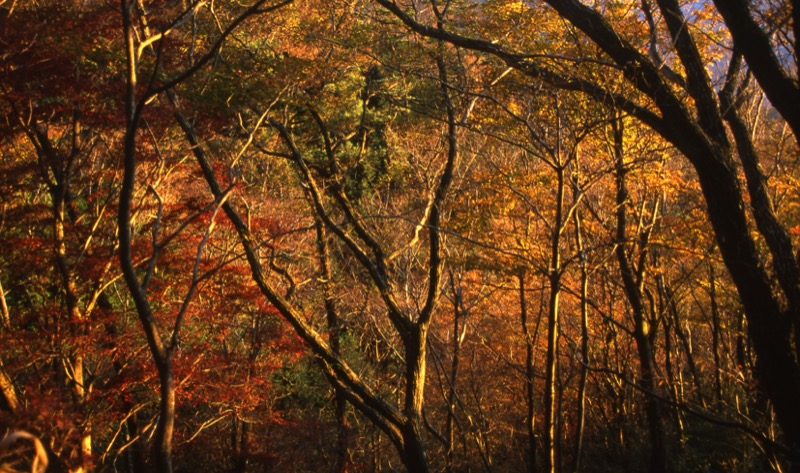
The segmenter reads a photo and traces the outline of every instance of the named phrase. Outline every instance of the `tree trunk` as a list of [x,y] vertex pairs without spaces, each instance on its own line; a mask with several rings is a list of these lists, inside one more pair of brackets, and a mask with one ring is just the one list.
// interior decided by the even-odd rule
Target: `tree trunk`
[[656,395],[656,376],[654,354],[651,342],[651,328],[646,313],[642,288],[644,277],[649,229],[639,236],[638,248],[641,253],[638,259],[638,268],[632,264],[626,251],[627,244],[627,215],[626,208],[629,197],[626,186],[625,176],[628,171],[624,163],[623,130],[622,119],[615,119],[612,123],[612,127],[616,168],[617,190],[617,244],[615,252],[627,298],[630,304],[635,326],[633,332],[634,339],[636,343],[640,367],[640,385],[645,397],[645,410],[648,427],[651,452],[649,472],[661,473],[668,472],[665,434],[662,426],[660,407]]
[[558,345],[559,337],[558,328],[559,322],[560,274],[554,271],[550,276],[550,293],[548,303],[548,316],[547,335],[548,341],[546,354],[545,379],[546,386],[544,396],[545,409],[544,428],[545,471],[549,473],[556,473],[558,469],[557,439],[556,434],[559,415],[557,408]]
[[525,341],[526,356],[525,359],[525,383],[526,417],[525,424],[527,432],[527,454],[528,472],[533,473],[537,471],[536,455],[535,412],[535,396],[534,373],[535,362],[534,355],[534,337],[529,328],[527,305],[527,300],[525,292],[525,274],[523,269],[518,275],[521,322],[523,334]]
[[672,330],[673,324],[669,316],[672,304],[672,295],[667,292],[663,274],[658,274],[656,278],[658,293],[658,311],[663,322],[663,326],[665,362],[664,362],[668,385],[672,393],[672,397],[674,401],[673,408],[673,416],[675,423],[675,430],[680,441],[682,443],[684,439],[684,430],[683,415],[679,405],[684,403],[683,394],[683,381],[680,375],[676,378],[675,371],[673,367],[673,351]]
[[581,470],[581,459],[583,451],[583,445],[585,425],[586,403],[586,392],[588,377],[589,351],[589,330],[588,301],[589,275],[583,241],[580,212],[577,208],[574,213],[575,241],[579,257],[580,271],[580,294],[581,334],[580,355],[581,359],[580,376],[577,397],[577,405],[575,439],[573,451],[573,466],[572,471],[576,473]]
[[160,397],[161,395],[159,410],[160,417],[157,424],[152,447],[152,460],[156,468],[156,471],[160,473],[170,473],[173,471],[172,458],[172,442],[175,419],[175,390],[172,363],[171,357],[159,365]]
[[0,397],[0,409],[5,410],[13,414],[17,411],[19,404],[18,398],[16,393],[16,389],[11,378],[5,368],[1,358],[0,361]]
[[720,348],[720,336],[721,330],[719,308],[717,299],[716,280],[714,269],[712,265],[709,265],[709,295],[711,307],[711,316],[712,348],[714,363],[715,396],[717,404],[720,406],[723,400],[722,376],[723,368],[721,365]]
[[[16,389],[10,376],[6,370],[3,364],[2,358],[0,358],[0,409],[7,411],[13,414],[15,413],[19,405]],[[4,290],[0,282],[0,331],[10,330],[10,317]]]
[[118,230],[120,262],[125,282],[133,300],[140,323],[145,335],[152,358],[158,372],[160,387],[159,417],[153,442],[151,456],[155,469],[159,473],[172,473],[172,463],[171,452],[175,410],[175,391],[172,368],[172,352],[161,338],[155,318],[143,287],[140,283],[133,264],[133,234],[131,226],[133,193],[135,186],[137,164],[136,139],[142,110],[137,101],[137,62],[132,17],[132,4],[127,0],[121,0],[121,7],[126,54],[127,78],[124,100],[126,123],[123,145],[123,179],[119,196],[118,219]]
[[[772,402],[793,462],[800,465],[800,398],[800,343],[792,340],[800,340],[800,266],[790,244],[781,241],[785,228],[775,219],[779,232],[771,233],[770,217],[758,203],[759,195],[751,192],[749,196],[758,230],[767,242],[774,272],[769,275],[748,223],[745,199],[740,187],[733,153],[717,96],[707,72],[707,63],[700,54],[677,0],[657,0],[671,37],[669,46],[684,69],[684,86],[680,96],[656,64],[619,34],[599,10],[579,0],[544,0],[563,18],[581,31],[613,61],[628,83],[652,101],[653,109],[641,105],[639,97],[619,95],[590,80],[547,67],[495,42],[465,37],[419,23],[391,0],[375,0],[418,33],[450,42],[458,46],[491,54],[530,77],[564,89],[583,92],[600,103],[613,103],[643,122],[675,146],[690,161],[697,173],[711,223],[723,260],[731,275],[744,307],[753,348],[757,357],[755,371],[759,386]],[[759,83],[792,129],[796,139],[800,134],[800,116],[795,99],[800,93],[796,80],[786,74],[777,58],[770,35],[754,20],[749,11],[752,2],[741,0],[714,0],[715,4]],[[800,17],[795,0],[792,5],[793,18]],[[780,308],[783,300],[790,302],[787,311]],[[780,295],[773,284],[774,278],[780,282]],[[795,37],[794,49],[800,44]]]
[[429,465],[422,435],[422,408],[424,404],[424,390],[426,371],[426,351],[427,330],[425,326],[416,325],[405,338],[404,343],[406,355],[406,381],[405,406],[406,422],[402,429],[403,448],[401,454],[403,462],[409,472],[428,473]]
[[[550,284],[550,291],[548,301],[547,348],[546,354],[545,379],[546,386],[544,395],[545,409],[544,441],[545,457],[545,471],[549,473],[556,473],[559,469],[558,435],[558,424],[560,416],[558,410],[558,371],[559,367],[558,358],[560,303],[562,269],[561,262],[561,236],[564,222],[565,176],[565,171],[559,155],[557,157],[559,166],[556,170],[557,176],[556,203],[556,212],[552,228],[550,263],[548,279]],[[558,147],[560,154],[560,136]]]
[[455,472],[455,442],[457,421],[458,393],[458,380],[460,372],[461,350],[467,327],[466,319],[469,310],[465,307],[462,288],[460,281],[457,288],[454,273],[450,272],[450,278],[453,301],[452,359],[450,366],[448,390],[446,396],[446,400],[448,408],[445,429],[446,465],[445,470],[449,472]]
[[10,329],[10,315],[4,290],[2,285],[2,281],[0,279],[0,329],[6,330]]
[[[324,304],[326,312],[326,321],[329,334],[329,341],[332,352],[337,356],[341,356],[341,338],[343,328],[336,305],[333,289],[333,274],[331,268],[328,244],[323,222],[317,217],[315,223],[317,258],[321,270],[323,282]],[[333,383],[334,392],[334,414],[337,426],[336,459],[335,472],[340,473],[348,473],[350,465],[349,438],[349,429],[346,410],[346,398],[342,388]]]

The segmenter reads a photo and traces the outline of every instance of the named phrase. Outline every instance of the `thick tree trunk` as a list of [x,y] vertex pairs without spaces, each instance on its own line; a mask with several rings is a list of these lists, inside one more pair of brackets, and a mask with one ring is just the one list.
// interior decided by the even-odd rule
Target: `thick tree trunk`
[[421,419],[409,420],[402,430],[404,443],[402,454],[402,460],[404,465],[409,473],[428,473],[430,469],[425,448],[422,442]]
[[791,339],[792,322],[788,314],[782,311],[776,297],[773,293],[770,279],[764,271],[758,252],[749,232],[742,201],[734,171],[719,162],[714,165],[699,166],[698,171],[719,247],[742,301],[747,318],[749,334],[757,357],[755,371],[761,389],[770,397],[787,443],[795,454],[793,462],[800,462],[800,402],[800,369],[795,358]]
[[152,446],[152,460],[156,468],[156,471],[160,473],[170,473],[173,471],[172,458],[172,443],[175,420],[175,389],[171,358],[163,362],[159,369],[160,393],[159,419],[157,424]]
[[402,460],[409,472],[426,473],[430,470],[422,434],[422,410],[424,403],[424,390],[426,371],[426,351],[427,328],[417,324],[406,337],[404,343],[406,355],[406,381],[405,406],[406,422],[402,429],[403,448],[401,452]]

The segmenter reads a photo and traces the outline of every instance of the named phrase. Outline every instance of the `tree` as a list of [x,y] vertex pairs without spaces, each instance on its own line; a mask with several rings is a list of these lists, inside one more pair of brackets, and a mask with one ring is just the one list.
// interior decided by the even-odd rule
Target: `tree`
[[[305,320],[300,311],[267,280],[249,227],[232,206],[223,203],[222,207],[238,232],[256,283],[263,294],[293,327],[321,361],[327,376],[337,390],[345,395],[351,404],[384,431],[395,446],[405,466],[411,471],[428,471],[429,466],[423,439],[423,412],[427,357],[427,336],[439,295],[443,261],[439,225],[448,188],[452,180],[458,157],[454,108],[447,92],[447,75],[443,60],[439,59],[440,79],[447,117],[447,157],[435,187],[431,192],[421,223],[429,228],[428,273],[427,289],[423,304],[415,315],[408,312],[396,301],[394,277],[389,269],[390,255],[370,229],[351,202],[342,184],[338,157],[323,119],[312,109],[310,113],[321,135],[326,162],[320,167],[311,167],[308,159],[282,123],[272,119],[271,124],[277,131],[298,173],[299,179],[306,185],[308,202],[315,216],[353,255],[379,293],[391,322],[401,341],[403,349],[405,391],[400,411],[385,401],[356,374],[343,357],[332,348],[333,344],[327,341]],[[199,143],[196,133],[187,120],[178,115],[180,121],[214,197],[222,202],[224,194],[217,177]],[[335,221],[327,206],[328,192],[336,210],[341,213],[353,234]],[[332,310],[326,297],[328,314]]]
[[[615,164],[617,193],[616,200],[616,244],[615,253],[626,296],[630,304],[634,322],[633,334],[637,347],[640,371],[641,385],[646,397],[646,411],[651,449],[650,471],[657,472],[668,471],[666,435],[662,423],[661,406],[655,396],[658,384],[656,374],[655,351],[653,344],[657,334],[657,320],[647,309],[646,295],[644,290],[645,276],[648,270],[648,256],[651,236],[659,219],[659,204],[658,197],[653,206],[650,222],[639,223],[640,233],[631,239],[628,235],[628,217],[629,195],[625,176],[630,170],[625,162],[624,137],[624,122],[620,119],[612,120],[611,127]],[[638,254],[633,262],[630,241],[634,242]]]
[[[796,51],[791,2],[728,3],[653,1],[330,1],[225,3],[125,1],[117,3],[40,1],[0,3],[0,346],[0,425],[40,437],[52,471],[255,470],[571,471],[598,470],[785,470],[794,452],[779,391],[793,388],[765,383],[778,353],[797,354],[792,314],[793,249],[800,234],[800,154],[786,104],[772,105],[776,93],[791,99]],[[766,33],[749,45],[738,31]],[[0,461],[17,465],[19,449]]]
[[[749,334],[757,356],[756,371],[760,386],[771,400],[795,465],[800,445],[800,410],[793,400],[800,396],[800,368],[797,361],[798,291],[798,264],[786,226],[775,215],[771,201],[765,190],[766,180],[758,170],[759,157],[754,151],[732,98],[740,96],[740,69],[746,65],[761,75],[761,86],[773,90],[778,85],[788,86],[785,97],[796,96],[798,86],[786,74],[778,61],[769,61],[776,84],[767,83],[762,61],[777,57],[778,46],[771,45],[765,32],[754,22],[744,1],[729,5],[715,2],[725,21],[724,28],[734,36],[735,47],[725,53],[730,65],[721,94],[716,94],[707,65],[707,57],[686,25],[688,21],[677,0],[661,0],[655,3],[670,41],[662,44],[654,33],[651,51],[668,48],[676,64],[666,64],[641,52],[634,37],[630,39],[599,10],[575,0],[550,0],[546,1],[560,16],[580,31],[603,56],[613,77],[620,77],[630,87],[619,92],[591,77],[562,73],[510,46],[462,35],[415,21],[397,4],[389,0],[376,0],[409,27],[420,34],[490,54],[526,75],[564,89],[579,91],[598,101],[616,106],[644,123],[675,146],[694,166],[704,195],[708,213],[722,256],[740,295],[747,317]],[[769,246],[766,254],[759,251],[756,240],[749,230],[748,213],[736,169],[737,162],[745,171],[751,212],[760,236]],[[744,62],[739,49],[752,33],[757,40],[759,57],[749,48]],[[770,273],[765,262],[771,260],[772,275],[779,281],[779,290],[773,290]],[[792,124],[794,111],[782,112],[788,123]],[[643,12],[652,14],[650,2],[642,2]],[[684,73],[678,77],[672,75],[679,64]],[[705,2],[695,8],[707,9]],[[733,143],[729,140],[728,129],[733,137]]]
[[[198,247],[198,260],[195,264],[195,274],[177,315],[169,338],[164,339],[145,288],[157,261],[157,253],[151,256],[151,263],[141,282],[135,268],[133,256],[132,212],[133,198],[136,182],[137,156],[137,135],[140,131],[143,112],[148,102],[160,93],[170,93],[171,89],[188,79],[213,58],[225,39],[243,22],[251,16],[275,10],[287,4],[291,0],[265,6],[266,0],[256,1],[237,15],[211,44],[210,48],[189,66],[170,77],[165,77],[157,83],[152,80],[162,74],[162,49],[151,50],[155,56],[150,72],[151,77],[143,92],[138,91],[138,79],[142,72],[142,53],[156,41],[163,45],[167,34],[171,32],[187,19],[192,17],[199,3],[180,13],[163,32],[149,36],[147,18],[134,14],[145,15],[142,11],[137,11],[135,3],[122,0],[121,5],[126,58],[125,125],[125,136],[123,142],[123,157],[124,171],[118,209],[120,260],[124,278],[132,297],[158,373],[160,386],[160,412],[153,443],[153,462],[158,472],[168,473],[172,471],[172,442],[175,420],[175,385],[173,364],[178,344],[180,330],[186,311],[199,282],[196,275],[205,237]],[[135,18],[142,22],[144,38],[137,41],[134,25]],[[217,205],[221,205],[226,198],[219,194]],[[213,218],[206,234],[207,238],[213,227]]]

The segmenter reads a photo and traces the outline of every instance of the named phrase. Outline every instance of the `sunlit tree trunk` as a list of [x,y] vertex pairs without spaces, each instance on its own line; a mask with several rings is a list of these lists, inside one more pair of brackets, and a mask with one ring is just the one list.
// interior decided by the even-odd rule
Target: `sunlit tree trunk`
[[[575,243],[579,258],[580,272],[580,298],[579,302],[581,322],[580,365],[580,376],[577,397],[577,424],[575,430],[575,442],[573,450],[573,464],[572,471],[578,473],[581,469],[581,459],[583,452],[583,446],[586,411],[586,395],[589,367],[589,297],[588,293],[589,285],[589,274],[583,239],[581,211],[576,207],[573,216],[575,231]],[[579,191],[576,183],[574,190],[576,195]],[[577,207],[577,196],[573,199]]]
[[[2,357],[0,357],[0,409],[5,410],[13,414],[15,413],[19,405],[16,389],[13,382],[4,365]],[[2,322],[0,325],[0,333],[10,329],[10,315],[4,291],[0,282],[0,319]]]
[[13,414],[16,412],[19,406],[19,401],[16,393],[16,389],[11,378],[3,364],[1,357],[0,360],[0,397],[0,409],[5,410]]
[[561,240],[564,224],[565,211],[564,207],[566,186],[565,177],[565,167],[557,150],[557,182],[555,212],[551,233],[549,272],[548,277],[549,285],[547,331],[547,344],[545,364],[545,386],[544,401],[545,405],[544,436],[545,471],[555,473],[559,470],[559,439],[557,435],[560,416],[558,409],[559,401],[558,376],[559,366],[558,359],[559,325],[562,269]]
[[557,408],[558,402],[558,388],[557,384],[558,368],[558,347],[559,335],[558,331],[560,290],[556,288],[560,283],[560,274],[554,271],[549,275],[550,289],[548,303],[547,344],[545,366],[545,386],[544,401],[545,405],[544,436],[545,471],[554,473],[558,471],[558,450],[557,425],[560,416]]
[[10,329],[10,314],[5,295],[5,292],[3,288],[2,282],[0,279],[0,330],[6,330]]

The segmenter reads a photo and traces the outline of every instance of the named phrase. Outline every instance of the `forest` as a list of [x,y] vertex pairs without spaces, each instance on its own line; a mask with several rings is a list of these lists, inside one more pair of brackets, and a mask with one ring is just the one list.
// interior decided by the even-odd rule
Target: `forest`
[[0,0],[0,472],[411,472],[562,473],[595,472],[800,472],[800,0]]

